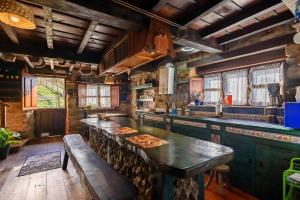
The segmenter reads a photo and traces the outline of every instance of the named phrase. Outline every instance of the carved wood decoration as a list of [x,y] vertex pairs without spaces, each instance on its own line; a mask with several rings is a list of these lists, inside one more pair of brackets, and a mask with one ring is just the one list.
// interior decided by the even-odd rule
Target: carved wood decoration
[[45,13],[44,17],[44,21],[45,25],[46,35],[47,45],[49,49],[53,49],[53,31],[52,14],[52,9],[48,7],[43,6],[44,13]]

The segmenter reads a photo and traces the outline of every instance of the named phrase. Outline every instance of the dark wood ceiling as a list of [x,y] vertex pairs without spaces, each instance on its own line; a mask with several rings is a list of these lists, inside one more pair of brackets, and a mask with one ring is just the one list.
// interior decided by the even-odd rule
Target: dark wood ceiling
[[[115,2],[108,0],[88,0],[84,1],[74,0],[50,0],[46,1],[40,0],[22,0],[20,1],[30,7],[34,14],[36,26],[38,27],[34,30],[26,30],[11,28],[7,32],[4,27],[0,28],[1,45],[0,43],[0,51],[12,53],[30,54],[30,50],[37,52],[34,56],[57,57],[85,62],[91,62],[95,63],[100,60],[102,54],[108,48],[128,31],[139,30],[147,24],[147,17],[141,14],[120,5]],[[194,31],[200,38],[208,44],[212,41],[216,41],[220,47],[234,41],[266,29],[293,21],[293,15],[281,0],[270,0],[266,1],[260,0],[143,0],[126,0],[126,2],[170,20],[188,28]],[[29,44],[34,44],[31,49]],[[41,52],[42,48],[46,49]],[[12,38],[17,37],[17,40]]]

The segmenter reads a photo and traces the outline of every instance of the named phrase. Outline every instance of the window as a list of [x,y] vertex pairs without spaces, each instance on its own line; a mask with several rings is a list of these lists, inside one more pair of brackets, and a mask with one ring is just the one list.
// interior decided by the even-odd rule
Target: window
[[204,78],[204,103],[207,104],[213,104],[217,102],[220,99],[221,95],[221,74],[215,74],[211,75],[205,75]]
[[98,86],[96,85],[87,85],[86,90],[86,105],[88,106],[97,107],[98,105]]
[[119,105],[119,86],[98,85],[92,84],[88,84],[82,85],[84,84],[78,84],[78,106],[80,107],[84,107],[89,106],[99,108],[97,107],[103,108],[107,108],[118,107]]
[[110,86],[100,85],[100,107],[105,108],[110,108],[111,106],[110,90]]
[[280,63],[270,65],[257,67],[251,69],[250,74],[251,91],[250,100],[250,104],[256,106],[267,106],[269,102],[269,96],[267,88],[267,85],[273,83],[280,83],[280,82],[282,78],[282,71]]
[[247,103],[247,91],[248,85],[247,80],[247,70],[236,70],[234,71],[226,72],[223,74],[224,88],[224,93],[225,95],[230,93],[232,96],[233,97],[232,102],[233,105],[246,105]]
[[65,106],[65,80],[62,78],[54,78],[38,77],[37,80],[37,91],[38,97],[37,102],[38,108],[64,108]]

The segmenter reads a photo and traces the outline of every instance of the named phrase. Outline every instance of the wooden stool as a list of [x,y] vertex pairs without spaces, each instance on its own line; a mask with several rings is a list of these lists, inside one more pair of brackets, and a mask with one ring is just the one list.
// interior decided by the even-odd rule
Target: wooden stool
[[228,179],[228,174],[230,170],[230,167],[228,165],[224,164],[219,166],[218,166],[211,170],[209,178],[207,184],[206,183],[205,187],[208,187],[210,184],[214,176],[216,177],[216,182],[218,179],[219,183],[219,192],[222,196],[224,195],[224,191],[223,188],[225,183],[230,189],[229,177]]

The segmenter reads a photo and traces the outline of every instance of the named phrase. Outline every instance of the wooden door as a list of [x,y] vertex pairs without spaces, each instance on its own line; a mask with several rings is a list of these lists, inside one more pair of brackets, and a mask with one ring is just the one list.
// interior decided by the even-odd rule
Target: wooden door
[[42,133],[49,133],[49,135],[64,135],[65,133],[66,119],[66,110],[63,108],[56,108],[52,109],[39,109],[35,110],[35,135],[36,137],[40,137]]

